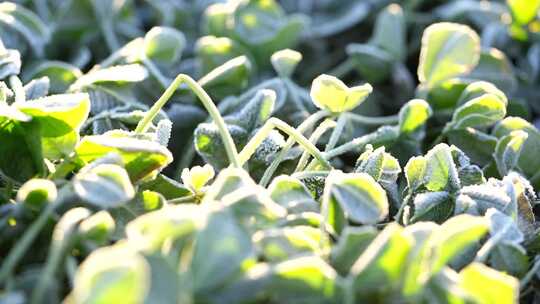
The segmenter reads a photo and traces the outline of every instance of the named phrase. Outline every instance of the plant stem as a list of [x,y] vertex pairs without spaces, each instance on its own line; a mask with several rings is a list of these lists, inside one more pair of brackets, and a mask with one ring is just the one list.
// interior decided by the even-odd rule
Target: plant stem
[[298,95],[294,84],[291,80],[290,78],[282,78],[283,81],[290,95],[292,100],[297,106],[299,110],[300,110],[304,113],[309,114],[309,112]]
[[[332,120],[327,119],[320,124],[310,137],[309,140],[315,145],[323,134],[328,130],[336,126],[336,123]],[[294,172],[298,172],[303,170],[305,166],[306,166],[309,159],[309,154],[305,151],[304,151],[301,156],[296,168]]]
[[354,69],[355,65],[354,61],[350,58],[348,58],[329,72],[327,74],[332,75],[338,78],[341,78],[345,76],[349,73]]
[[51,244],[50,252],[47,258],[45,266],[40,275],[37,285],[33,290],[30,301],[30,304],[36,304],[40,303],[43,299],[45,293],[50,282],[51,278],[55,277],[56,270],[61,262],[63,254],[67,249],[70,242],[69,238],[61,241],[58,245],[57,241],[53,240]]
[[170,84],[170,80],[162,74],[158,67],[155,65],[153,61],[149,59],[144,56],[141,60],[144,65],[148,70],[153,77],[159,82],[163,89],[167,88],[168,84],[169,82]]
[[536,274],[539,269],[540,271],[540,260],[539,256],[536,256],[534,265],[531,268],[527,273],[520,281],[520,289],[522,289],[527,286],[527,285],[530,281]]
[[326,160],[322,152],[317,149],[314,145],[297,130],[286,123],[276,118],[270,118],[252,139],[246,145],[239,155],[240,164],[246,163],[257,148],[264,140],[271,131],[276,128],[285,133],[291,137],[314,157],[330,169],[332,165]]
[[136,133],[143,133],[149,128],[151,123],[162,108],[172,96],[179,86],[184,83],[192,90],[202,103],[217,126],[228,156],[230,164],[237,168],[241,167],[238,157],[238,153],[235,144],[219,111],[211,98],[198,83],[189,76],[184,74],[179,74],[173,81],[163,94],[150,109],[139,123],[135,130]]
[[[269,182],[272,176],[277,168],[293,145],[295,141],[292,135],[287,141],[284,146],[274,159],[263,175],[259,184],[265,187]],[[300,134],[304,132],[309,128],[310,128],[315,124],[321,119],[329,115],[328,111],[318,111],[309,117],[302,123],[298,126],[297,130]]]
[[19,262],[24,256],[26,252],[32,244],[35,239],[43,229],[56,208],[69,200],[70,195],[72,195],[72,191],[69,187],[65,187],[60,190],[56,201],[48,204],[38,217],[25,232],[15,245],[12,248],[8,255],[3,262],[0,271],[0,285],[2,285],[5,281],[11,277],[13,271]]
[[397,115],[388,116],[380,117],[372,117],[360,115],[360,114],[346,112],[345,114],[349,120],[350,120],[357,123],[365,125],[390,125],[399,123],[399,116]]
[[293,173],[292,177],[294,177],[298,179],[314,177],[319,177],[323,176],[324,177],[328,176],[328,175],[330,171],[303,171],[301,172]]
[[362,148],[372,140],[374,136],[373,133],[372,133],[354,139],[345,144],[344,144],[325,153],[325,157],[328,159],[344,154],[353,150]]
[[14,103],[21,103],[25,101],[26,99],[24,88],[21,80],[18,76],[14,75],[13,75],[9,77],[9,81],[10,85],[13,90],[15,96],[15,100]]
[[185,196],[173,199],[168,200],[167,203],[170,204],[180,204],[190,202],[196,201],[195,200],[197,196],[192,194],[192,195]]
[[341,114],[337,120],[337,122],[336,127],[335,127],[325,148],[325,152],[327,152],[335,147],[335,146],[338,142],[341,135],[342,134],[347,121],[347,116],[343,114]]

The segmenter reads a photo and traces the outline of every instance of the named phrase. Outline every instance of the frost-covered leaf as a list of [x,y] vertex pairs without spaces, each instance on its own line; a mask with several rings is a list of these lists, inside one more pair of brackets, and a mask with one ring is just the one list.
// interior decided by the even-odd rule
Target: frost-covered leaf
[[413,222],[424,221],[432,221],[441,223],[453,214],[453,201],[448,192],[441,191],[439,192],[429,192],[421,193],[415,196],[413,201],[414,207],[414,216],[409,220]]
[[318,211],[319,205],[315,200],[305,185],[296,178],[288,176],[281,176],[274,178],[268,189],[273,200],[284,207],[290,212],[296,213],[296,211]]
[[278,303],[282,303],[285,301],[294,300],[300,303],[311,303],[326,304],[343,302],[345,294],[344,288],[342,280],[332,267],[319,257],[315,256],[305,256],[287,260],[278,264],[273,268],[268,288],[270,292],[272,301]]
[[19,4],[7,1],[2,2],[4,3],[0,3],[0,29],[7,27],[12,29],[24,37],[27,42],[33,49],[34,53],[38,56],[43,56],[44,48],[50,37],[50,30],[47,26],[35,13]]
[[323,205],[326,209],[326,215],[330,223],[335,227],[340,226],[336,219],[342,217],[355,223],[370,224],[374,224],[385,218],[388,214],[389,205],[386,193],[382,187],[369,175],[365,173],[353,173],[347,174],[337,171],[333,171],[327,178],[324,194]]
[[452,23],[438,23],[428,27],[424,32],[422,39],[422,46],[418,71],[418,77],[421,83],[425,84],[430,88],[439,84],[443,81],[463,74],[472,70],[477,64],[480,58],[480,40],[477,34],[468,26]]
[[186,39],[183,33],[173,28],[167,27],[154,27],[147,32],[144,38],[144,53],[149,59],[161,62],[172,63],[177,62],[181,56],[186,44]]
[[373,226],[357,227],[347,226],[343,231],[339,238],[338,243],[332,247],[332,250],[330,256],[331,265],[342,275],[347,275],[349,271],[357,259],[376,237],[378,232]]
[[520,155],[524,145],[529,135],[525,132],[520,130],[516,130],[511,132],[510,134],[500,138],[498,142],[493,156],[500,174],[504,176],[517,167]]
[[406,55],[405,53],[406,45],[406,29],[405,20],[402,8],[397,4],[392,4],[384,9],[378,16],[375,24],[375,28],[373,36],[369,42],[380,47],[390,53],[394,57],[396,61],[400,61],[404,59]]
[[499,272],[479,263],[473,263],[462,270],[459,274],[461,283],[460,285],[476,303],[517,303],[519,296],[519,284],[518,280],[509,275]]
[[154,175],[172,161],[172,155],[167,149],[158,143],[152,141],[128,137],[124,134],[114,134],[110,134],[87,136],[83,137],[75,149],[76,156],[84,163],[88,163],[94,160],[110,153],[115,153],[120,156],[132,181],[136,181],[149,176]]
[[335,113],[339,113],[349,111],[353,109],[363,102],[369,95],[372,91],[371,85],[367,84],[350,88],[345,85],[342,81],[335,77],[322,74],[313,81],[310,94],[314,104],[318,107]]
[[424,180],[426,188],[431,191],[440,191],[444,190],[453,191],[460,188],[460,183],[456,166],[452,158],[450,147],[445,144],[439,144],[429,151],[425,156],[426,162]]
[[420,128],[424,126],[432,114],[432,109],[426,101],[419,99],[415,99],[408,102],[400,109],[399,116],[399,125],[400,133],[410,135],[419,131]]
[[298,64],[302,59],[302,54],[296,51],[289,49],[286,49],[278,51],[271,56],[271,60],[273,67],[280,76],[285,77],[291,77],[295,70]]
[[17,105],[21,111],[31,116],[33,120],[38,122],[40,126],[42,141],[42,147],[45,158],[57,159],[68,155],[72,152],[79,140],[79,131],[82,125],[88,117],[90,109],[90,100],[88,94],[62,94],[60,95],[55,95],[25,102]]
[[94,251],[79,268],[75,277],[75,287],[72,293],[73,300],[79,303],[92,303],[125,301],[133,303],[137,303],[146,297],[148,291],[150,275],[150,271],[149,266],[143,257],[135,252],[124,246],[119,245],[114,247],[107,247]]
[[495,95],[491,94],[485,94],[467,102],[455,110],[452,119],[450,123],[452,128],[459,129],[463,129],[469,127],[479,127],[491,125],[503,119],[506,114],[506,106],[505,102]]
[[74,177],[73,184],[75,191],[82,200],[98,207],[105,209],[119,206],[134,198],[135,192],[128,175],[125,169],[117,165],[111,164],[100,164],[96,165],[90,164]]
[[377,236],[355,262],[350,271],[349,275],[353,282],[354,292],[358,299],[368,298],[369,294],[376,293],[387,294],[400,286],[406,265],[407,256],[414,245],[414,241],[412,237],[404,232],[403,228],[397,224],[391,223]]

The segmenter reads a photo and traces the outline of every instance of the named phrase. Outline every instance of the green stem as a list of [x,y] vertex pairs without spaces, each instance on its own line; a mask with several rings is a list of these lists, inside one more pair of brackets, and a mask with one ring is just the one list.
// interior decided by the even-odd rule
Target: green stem
[[[336,126],[336,123],[332,120],[327,119],[320,124],[310,137],[309,140],[315,145],[319,140],[322,135],[328,130]],[[296,168],[294,172],[298,172],[303,170],[305,166],[306,166],[309,159],[309,154],[305,151],[304,151],[301,156]]]
[[22,81],[21,80],[18,76],[14,75],[13,75],[9,77],[9,81],[10,85],[13,90],[15,97],[15,102],[13,103],[20,103],[25,101],[26,99],[25,93]]
[[200,100],[217,126],[224,144],[229,161],[234,167],[240,168],[241,166],[238,157],[238,153],[235,144],[219,111],[211,98],[198,83],[189,76],[184,74],[179,74],[173,81],[163,94],[150,109],[139,123],[135,130],[136,133],[143,133],[149,128],[153,120],[162,108],[172,96],[179,86],[184,83],[191,89]]
[[160,84],[163,89],[167,88],[167,87],[170,82],[170,80],[162,74],[158,67],[155,65],[153,61],[145,57],[141,60],[150,73]]
[[520,281],[520,289],[524,289],[530,281],[536,274],[540,268],[540,260],[539,256],[536,256],[534,265],[531,268],[527,273]]
[[60,244],[57,244],[58,241],[53,240],[51,244],[50,252],[47,258],[44,269],[42,271],[38,281],[37,286],[33,290],[31,297],[30,304],[36,304],[40,303],[43,299],[48,286],[51,281],[51,278],[55,277],[56,270],[61,262],[64,252],[68,249],[71,237],[60,241]]
[[396,115],[381,117],[372,117],[364,116],[359,114],[351,113],[345,113],[348,119],[354,122],[365,125],[391,125],[399,123],[399,117],[400,116]]
[[337,122],[336,127],[335,127],[325,148],[325,152],[327,152],[335,147],[338,142],[341,135],[347,122],[347,115],[341,114],[337,120]]
[[302,111],[304,113],[309,114],[308,110],[298,95],[294,84],[290,78],[282,78],[283,81],[290,95],[293,102],[297,105],[298,109]]
[[327,74],[332,75],[338,78],[342,78],[351,72],[355,67],[355,63],[350,57],[329,72]]
[[329,171],[301,171],[303,172],[298,172],[293,174],[292,177],[299,179],[314,177],[326,177],[331,172]]
[[179,198],[171,199],[166,202],[169,204],[179,204],[191,202],[195,201],[195,200],[197,196],[195,195],[190,195],[182,197]]
[[346,153],[354,150],[361,149],[373,139],[374,135],[372,133],[354,139],[349,142],[331,150],[326,152],[325,155],[327,159],[331,159],[332,158]]
[[99,13],[99,9],[95,11],[98,13],[100,19],[100,27],[106,43],[110,51],[113,52],[119,48],[120,44],[116,35],[114,32],[114,26],[111,20],[108,18]]
[[4,261],[0,269],[0,286],[8,279],[11,277],[13,271],[19,262],[24,256],[27,251],[41,231],[42,231],[50,217],[58,206],[63,204],[68,201],[72,191],[69,187],[65,187],[60,190],[56,201],[48,204],[38,217],[25,232],[15,245],[13,247]]
[[276,118],[270,118],[254,137],[253,137],[244,148],[239,155],[240,164],[246,163],[257,148],[264,140],[271,131],[276,128],[285,133],[291,137],[314,157],[326,166],[326,167],[331,168],[331,164],[326,160],[322,152],[321,152],[306,138],[297,130],[286,123]]
[[[274,173],[288,152],[293,146],[295,141],[292,135],[287,141],[284,146],[274,159],[263,175],[259,184],[265,187],[270,181]],[[298,126],[297,130],[300,134],[304,132],[315,124],[321,119],[329,115],[329,113],[325,111],[318,111],[309,117],[302,123]]]

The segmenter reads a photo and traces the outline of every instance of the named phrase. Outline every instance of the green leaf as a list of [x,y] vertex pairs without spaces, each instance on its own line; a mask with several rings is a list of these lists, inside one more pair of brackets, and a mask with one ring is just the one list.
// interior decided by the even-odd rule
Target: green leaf
[[344,288],[339,277],[333,268],[320,258],[315,256],[306,256],[290,259],[278,264],[273,268],[268,288],[272,302],[277,303],[293,302],[296,303],[317,303],[321,304],[340,303],[344,302]]
[[110,208],[120,206],[133,198],[135,193],[127,172],[120,166],[112,164],[100,164],[96,165],[90,164],[79,172],[73,179],[73,184],[76,194],[84,201],[101,208]]
[[386,193],[382,187],[369,175],[365,173],[357,173],[345,174],[339,171],[332,171],[327,178],[323,199],[323,205],[327,208],[326,212],[331,212],[326,214],[328,216],[338,208],[342,210],[344,217],[355,223],[370,224],[374,224],[384,219],[388,214],[389,205]]
[[516,279],[509,275],[499,272],[479,263],[472,263],[461,271],[459,274],[461,286],[476,303],[517,303],[519,296],[519,283]]
[[503,92],[514,92],[518,84],[517,77],[512,64],[505,54],[497,49],[492,48],[482,50],[479,63],[469,74],[459,77],[461,81],[473,84],[476,81],[484,81],[490,83],[495,86]]
[[207,164],[202,167],[200,166],[195,166],[190,169],[188,168],[184,168],[181,174],[181,178],[183,183],[188,187],[195,193],[199,191],[213,178],[215,173],[212,166]]
[[147,58],[161,62],[168,63],[173,63],[179,61],[186,44],[186,39],[183,33],[173,28],[160,26],[161,27],[154,27],[147,32],[144,38],[144,52]]
[[236,41],[226,37],[204,36],[197,40],[195,47],[195,51],[197,58],[201,65],[201,70],[202,74],[206,74],[232,59],[246,54],[245,49]]
[[419,99],[415,99],[408,102],[400,109],[399,116],[399,125],[400,133],[403,134],[410,135],[419,131],[426,123],[433,113],[431,108],[427,102],[423,100]]
[[477,242],[488,232],[489,224],[484,218],[464,214],[453,217],[440,226],[438,230],[432,236],[429,241],[433,251],[431,258],[431,264],[430,271],[433,273],[440,271],[444,266],[461,253],[469,246]]
[[21,5],[7,1],[2,2],[4,3],[0,3],[0,28],[7,27],[11,28],[23,36],[28,43],[32,48],[34,52],[37,56],[43,56],[45,44],[47,43],[50,37],[50,30],[42,20],[35,14]]
[[233,276],[240,273],[243,264],[254,259],[254,250],[250,235],[238,224],[231,210],[225,209],[214,208],[209,212],[205,224],[197,233],[190,267],[193,277],[192,283],[196,294],[204,295],[215,288],[221,286],[230,281]]
[[71,84],[73,84],[78,78],[82,76],[82,72],[76,67],[67,63],[59,61],[43,61],[38,64],[23,72],[24,80],[28,81],[32,79],[45,76],[49,78],[50,82],[50,93],[59,94],[66,92]]
[[158,143],[152,141],[128,137],[122,134],[106,134],[102,135],[84,136],[75,149],[76,157],[85,164],[111,153],[115,153],[120,156],[132,181],[136,181],[155,174],[160,170],[172,162],[172,155],[167,149]]
[[111,235],[115,229],[115,221],[107,211],[103,210],[88,217],[81,222],[78,228],[78,232],[82,237],[86,241],[91,240],[94,244],[101,245],[106,245]]
[[490,265],[497,270],[507,273],[515,277],[520,278],[524,276],[527,272],[530,266],[529,259],[527,252],[521,245],[517,245],[512,243],[499,243],[496,247],[492,249],[489,259]]
[[370,82],[375,83],[383,82],[388,79],[392,72],[394,65],[395,58],[390,53],[378,46],[369,44],[351,43],[346,48],[347,53],[354,66],[365,79]]
[[253,68],[252,64],[246,56],[240,56],[232,59],[217,67],[204,76],[198,81],[201,86],[212,94],[221,97],[239,93],[248,85],[249,77]]
[[88,117],[90,109],[90,100],[88,94],[63,94],[61,95],[55,95],[25,102],[17,105],[20,111],[31,116],[33,120],[39,122],[41,130],[43,153],[45,157],[52,159],[57,159],[68,156],[72,152],[79,140],[79,130]]
[[285,78],[291,77],[295,70],[298,64],[302,59],[302,54],[296,51],[289,49],[285,49],[274,53],[271,57],[271,62],[274,69],[281,77],[287,77]]
[[0,39],[0,79],[5,79],[12,75],[18,75],[20,72],[22,63],[21,58],[19,51],[10,49],[6,49]]
[[165,244],[188,239],[192,237],[196,232],[197,228],[205,216],[205,212],[201,210],[199,206],[191,204],[182,204],[178,205],[173,205],[140,215],[127,224],[125,231],[127,238],[127,242],[132,246],[148,253],[159,252]]
[[460,188],[460,182],[456,166],[452,158],[450,147],[445,144],[439,144],[429,151],[425,156],[426,164],[424,176],[424,180],[426,188],[431,191],[441,191],[445,190],[452,191],[456,190]]
[[413,201],[414,207],[414,216],[410,220],[411,222],[426,221],[433,221],[439,223],[443,222],[453,214],[453,202],[448,192],[442,191],[438,192],[429,192],[421,193],[415,196]]
[[71,296],[76,303],[103,303],[118,302],[141,303],[146,296],[149,288],[150,270],[149,266],[143,257],[124,246],[118,245],[113,247],[107,247],[96,250],[82,263],[77,272],[75,278],[75,286]]
[[106,68],[94,70],[78,78],[69,88],[70,91],[78,91],[86,87],[96,84],[114,83],[118,85],[135,82],[140,82],[147,78],[148,74],[147,70],[142,65],[136,64],[130,64],[128,65],[122,65]]
[[11,107],[4,104],[0,104],[0,143],[0,156],[0,171],[9,178],[22,183],[35,176],[44,173],[44,167],[41,138],[40,124],[36,121],[30,121],[31,117],[23,113],[14,107]]
[[164,198],[168,200],[186,196],[191,195],[191,191],[186,187],[178,182],[162,174],[158,174],[156,178],[145,182],[140,185],[140,190],[147,190],[156,192],[161,194]]
[[372,91],[371,85],[367,84],[355,87],[349,88],[339,79],[333,76],[323,74],[319,76],[313,81],[310,94],[313,101],[316,106],[334,113],[339,113],[349,111],[353,109],[363,102],[369,95]]
[[451,130],[446,133],[446,137],[448,138],[448,143],[456,146],[466,154],[470,158],[473,163],[484,166],[490,163],[493,159],[493,154],[495,150],[497,142],[497,138],[473,128],[466,128],[464,129],[457,129]]
[[377,236],[378,232],[375,228],[371,226],[358,227],[346,226],[339,238],[338,242],[332,248],[330,255],[330,261],[332,266],[342,275],[347,275],[349,271],[358,258]]
[[24,203],[26,207],[30,209],[38,212],[49,203],[53,203],[57,197],[57,189],[55,184],[51,181],[44,179],[32,179],[24,183],[20,188],[17,193],[17,201]]
[[[530,177],[534,176],[540,168],[540,158],[535,156],[535,151],[539,151],[540,147],[540,132],[531,124],[522,118],[514,117],[508,117],[501,121],[492,131],[493,135],[499,138],[510,135],[513,131],[520,130],[527,132],[528,136],[523,146],[519,157],[518,164],[525,176]],[[533,185],[537,186],[538,181],[533,181]]]
[[506,114],[506,103],[497,96],[492,94],[485,94],[467,102],[455,110],[450,124],[452,129],[463,129],[469,127],[479,127],[491,125],[503,119]]
[[534,19],[537,15],[538,11],[540,8],[540,0],[508,0],[506,1],[510,9],[513,17],[516,22],[521,25],[526,25]]
[[509,216],[501,212],[494,208],[489,208],[484,216],[489,220],[490,226],[490,234],[492,239],[497,243],[501,242],[506,243],[519,244],[524,241],[524,236],[514,220]]
[[406,55],[406,29],[405,20],[402,8],[397,4],[391,4],[382,11],[378,16],[375,24],[375,28],[373,36],[370,41],[370,43],[378,46],[390,53],[394,58],[395,61],[402,61]]
[[466,103],[471,100],[481,97],[486,94],[490,94],[495,95],[499,99],[506,105],[508,104],[508,100],[506,96],[503,91],[499,90],[495,85],[489,82],[483,81],[477,81],[468,85],[463,91],[457,103],[458,107]]
[[349,276],[352,280],[354,290],[357,300],[366,298],[369,294],[378,293],[381,295],[387,295],[392,291],[400,287],[404,273],[407,257],[414,244],[413,238],[409,235],[405,233],[402,227],[395,223],[390,223],[371,243],[368,247],[357,260],[351,268]]
[[321,229],[307,226],[298,225],[289,227],[277,228],[273,228],[256,232],[253,236],[253,240],[254,244],[260,253],[259,254],[263,259],[272,263],[285,261],[296,256],[309,254],[318,255],[329,249],[330,245],[328,242],[323,242],[325,239],[321,233]]
[[413,191],[424,185],[425,181],[424,178],[425,172],[427,165],[427,160],[424,156],[411,157],[404,168],[407,181],[407,185],[410,191]]
[[520,156],[525,143],[528,137],[528,133],[520,130],[516,130],[511,132],[510,134],[500,138],[498,142],[495,150],[493,156],[495,160],[499,173],[503,176],[507,175],[511,171],[517,168],[519,159]]
[[424,32],[422,39],[422,45],[418,70],[418,77],[421,83],[431,88],[436,86],[445,80],[470,72],[477,64],[480,58],[480,40],[477,34],[468,26],[452,23],[438,23],[428,27]]
[[50,82],[48,78],[46,77],[42,77],[40,78],[34,79],[24,85],[23,90],[24,88],[24,93],[27,100],[31,100],[45,97],[48,95],[49,91]]
[[278,177],[274,178],[268,189],[270,193],[271,197],[274,201],[287,209],[289,213],[296,213],[308,211],[319,212],[319,204],[315,200],[305,185],[297,179],[293,177],[283,175]]

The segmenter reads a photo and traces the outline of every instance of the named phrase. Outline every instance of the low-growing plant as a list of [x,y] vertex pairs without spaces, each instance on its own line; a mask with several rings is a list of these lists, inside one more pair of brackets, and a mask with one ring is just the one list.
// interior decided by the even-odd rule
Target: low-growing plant
[[536,189],[540,186],[540,134],[537,128],[540,63],[540,2],[531,0],[485,1],[331,1],[217,0],[197,1],[20,1],[0,3],[0,273],[0,303],[535,303],[540,301],[540,235]]

